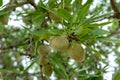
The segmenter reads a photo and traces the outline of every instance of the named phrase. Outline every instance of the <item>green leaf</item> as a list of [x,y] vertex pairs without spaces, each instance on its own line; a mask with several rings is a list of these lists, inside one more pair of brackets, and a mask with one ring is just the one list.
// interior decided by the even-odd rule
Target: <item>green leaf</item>
[[41,13],[42,14],[39,13],[37,13],[33,15],[32,22],[35,23],[33,24],[37,26],[42,25],[40,24],[44,21],[45,17],[45,14]]
[[4,5],[3,4],[3,0],[0,0],[0,6]]
[[71,20],[71,16],[69,12],[67,10],[63,9],[59,9],[57,13],[57,15],[70,22]]
[[73,7],[76,12],[77,12],[82,5],[82,0],[75,0],[73,4]]
[[103,77],[98,75],[99,76],[94,76],[94,75],[90,77],[86,80],[103,80]]
[[90,4],[94,1],[92,0],[87,0],[87,3],[86,1],[85,5]]
[[54,29],[48,29],[49,34],[54,35],[61,35],[62,34],[64,30]]
[[97,40],[105,42],[109,42],[116,43],[120,43],[120,39],[116,39],[106,38],[97,38]]
[[34,65],[36,61],[34,61],[22,72],[25,73]]
[[86,27],[97,27],[107,25],[111,23],[112,22],[104,22],[102,23],[98,23],[88,24],[84,26]]
[[66,78],[67,76],[66,69],[64,65],[63,66],[63,62],[60,58],[60,53],[54,53],[55,55],[54,54],[52,58],[49,58],[50,61],[54,66],[55,73],[57,74],[62,78]]
[[70,5],[71,1],[72,0],[63,0],[66,5]]
[[77,20],[78,24],[79,22],[83,22],[83,21],[89,10],[90,4],[88,4],[83,7],[81,8],[83,9],[80,9],[77,15],[78,15],[77,18],[76,22]]
[[85,25],[86,24],[99,20],[104,19],[104,18],[109,16],[114,13],[112,12],[104,14],[97,16],[99,15],[95,16],[92,16],[84,21]]
[[50,34],[49,35],[48,30],[44,29],[42,29],[38,31],[34,31],[31,33],[33,36],[34,37],[40,38],[38,39],[41,40],[49,38]]
[[55,29],[42,29],[38,31],[35,31],[31,32],[32,35],[40,38],[38,39],[40,40],[47,39],[51,36],[57,35],[61,35],[63,32],[63,30]]
[[115,75],[113,80],[120,80],[120,73],[119,73],[115,74]]
[[7,73],[12,74],[21,74],[21,71],[20,71],[16,69],[10,69],[12,70],[6,69],[1,69],[0,72],[5,73],[9,74]]
[[75,35],[80,35],[80,37],[82,37],[86,35],[91,32],[91,29],[87,28],[80,27],[80,28],[75,30]]
[[98,28],[94,30],[91,32],[92,35],[99,36],[106,34],[110,33],[109,32],[105,30]]

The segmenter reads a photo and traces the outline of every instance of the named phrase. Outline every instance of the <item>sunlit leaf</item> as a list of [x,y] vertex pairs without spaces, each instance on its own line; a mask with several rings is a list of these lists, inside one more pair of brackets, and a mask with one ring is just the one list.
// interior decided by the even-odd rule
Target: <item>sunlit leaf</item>
[[118,39],[105,38],[97,38],[97,40],[105,42],[118,43],[120,43],[120,40]]
[[89,10],[90,4],[88,4],[83,7],[81,8],[83,9],[80,9],[77,15],[78,15],[77,18],[77,22],[83,22],[83,19],[85,19],[85,17],[87,14]]
[[94,30],[90,33],[93,35],[100,36],[106,34],[110,33],[109,32],[105,30],[98,28]]
[[92,16],[84,21],[83,23],[86,23],[84,24],[94,22],[96,21],[96,22],[101,20],[103,18],[104,19],[106,17],[111,16],[109,15],[113,14],[113,12],[109,12],[111,13],[108,13],[100,15]]
[[104,22],[102,23],[97,23],[87,24],[84,26],[89,27],[95,27],[104,26],[109,24],[113,22]]
[[32,21],[34,25],[39,26],[40,26],[42,22],[43,22],[45,18],[45,14],[41,13],[37,13],[33,15]]
[[67,10],[63,9],[59,9],[57,13],[57,15],[70,22],[71,20],[71,16],[69,12]]
[[61,35],[63,32],[63,30],[53,29],[42,29],[38,31],[33,31],[31,34],[34,36],[39,37],[40,40],[45,39],[47,39],[51,36],[57,35]]

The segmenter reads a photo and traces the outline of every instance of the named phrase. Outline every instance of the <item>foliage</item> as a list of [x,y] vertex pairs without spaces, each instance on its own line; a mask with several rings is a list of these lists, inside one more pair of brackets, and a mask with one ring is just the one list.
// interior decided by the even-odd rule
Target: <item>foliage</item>
[[[109,66],[109,62],[108,58],[113,52],[115,56],[115,61],[118,67],[113,67],[115,68],[114,72],[113,80],[118,80],[120,73],[114,73],[119,70],[120,70],[119,65],[120,57],[119,51],[120,53],[120,40],[119,17],[114,13],[116,13],[113,6],[115,3],[111,4],[106,0],[103,1],[99,3],[95,2],[97,0],[86,0],[86,2],[83,0],[38,0],[38,2],[34,2],[34,0],[28,0],[24,1],[18,0],[10,0],[8,4],[4,6],[4,0],[0,0],[0,7],[1,5],[0,12],[0,78],[4,80],[34,80],[35,77],[38,80],[48,80],[54,78],[57,80],[104,80],[104,74],[108,72]],[[78,43],[82,46],[86,56],[84,61],[82,62],[75,61],[68,56],[67,51],[57,51],[51,48],[51,52],[47,57],[49,63],[52,67],[52,77],[45,76],[42,71],[42,67],[39,63],[39,58],[42,54],[39,54],[39,45],[49,45],[51,36],[67,36],[67,38],[72,45]],[[15,25],[16,20],[21,25]],[[11,25],[12,20],[15,22]],[[16,16],[15,19],[12,17]],[[116,2],[119,4],[120,2]]]

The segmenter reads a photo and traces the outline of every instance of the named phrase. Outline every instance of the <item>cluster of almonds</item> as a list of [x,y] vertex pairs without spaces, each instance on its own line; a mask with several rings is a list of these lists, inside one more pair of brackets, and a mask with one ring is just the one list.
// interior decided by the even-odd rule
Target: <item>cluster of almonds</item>
[[52,72],[52,68],[51,64],[50,64],[48,59],[47,58],[50,51],[50,47],[47,45],[40,45],[38,50],[39,50],[40,55],[39,59],[39,63],[42,67],[42,71],[44,75],[49,77],[50,75],[51,77]]
[[50,46],[53,48],[54,49],[58,51],[67,51],[68,55],[73,59],[76,61],[82,62],[82,60],[83,62],[85,58],[85,54],[83,49],[80,44],[76,43],[77,44],[71,45],[71,44],[67,38],[68,37],[62,36],[54,36],[50,38],[50,45],[49,47],[48,45],[40,45],[38,51],[39,49],[40,56],[39,60],[39,64],[42,65],[42,72],[47,76],[51,76],[52,72],[52,67],[47,58],[49,53],[51,50],[50,51]]
[[77,44],[72,45],[67,38],[68,37],[62,36],[53,36],[52,38],[51,36],[50,42],[50,46],[54,49],[58,51],[67,51],[68,55],[73,59],[76,61],[82,62],[82,60],[83,62],[85,58],[85,54],[83,49],[80,44],[76,43]]

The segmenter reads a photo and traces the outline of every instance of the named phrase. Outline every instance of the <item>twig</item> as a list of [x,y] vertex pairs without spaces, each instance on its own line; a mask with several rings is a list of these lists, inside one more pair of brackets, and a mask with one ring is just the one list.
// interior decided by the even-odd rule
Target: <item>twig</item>
[[8,4],[10,3],[6,4],[6,7],[4,9],[5,11],[9,11],[13,10],[17,7],[21,6],[25,4],[31,4],[36,10],[37,8],[37,7],[35,3],[34,4],[34,0],[26,0],[23,2],[16,2],[12,4]]
[[27,0],[29,4],[31,4],[37,11],[37,7],[34,1],[35,0]]
[[28,58],[32,59],[32,58],[36,57],[35,56],[28,52],[24,52],[26,53],[20,53],[20,56],[28,56]]
[[4,50],[11,49],[15,47],[18,47],[20,45],[16,46],[11,46],[13,45],[5,47],[0,47],[0,50]]
[[15,8],[23,5],[29,3],[27,1],[23,1],[25,2],[14,3],[10,5],[11,4],[7,4],[5,8],[4,9],[4,10],[8,11],[6,10],[11,10],[15,9]]
[[114,18],[120,19],[120,12],[117,6],[116,7],[116,3],[115,0],[110,0],[112,8],[113,9],[115,13],[114,14]]
[[42,65],[40,65],[40,72],[42,80],[44,80],[44,78],[42,70]]
[[119,10],[117,6],[116,7],[116,3],[115,0],[110,0],[112,7],[114,11],[114,12],[119,13]]

